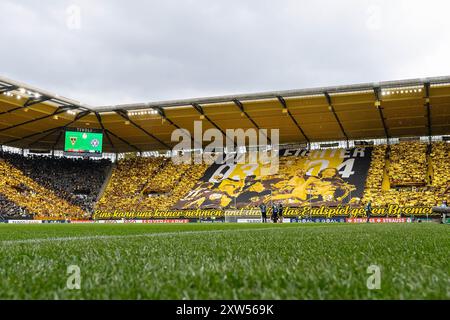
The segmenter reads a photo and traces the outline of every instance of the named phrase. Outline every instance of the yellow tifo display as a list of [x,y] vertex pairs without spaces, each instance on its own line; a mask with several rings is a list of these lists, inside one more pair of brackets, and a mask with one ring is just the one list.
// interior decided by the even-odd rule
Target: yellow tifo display
[[[272,200],[288,200],[291,202],[303,203],[309,199],[317,199],[321,197],[326,201],[335,201],[340,202],[348,196],[351,191],[355,191],[356,187],[340,178],[338,172],[338,166],[343,162],[339,157],[334,156],[327,159],[331,160],[326,168],[322,168],[320,163],[316,163],[308,157],[286,157],[280,171],[281,171],[281,176],[290,177],[286,180],[282,180],[274,185],[275,192],[272,196]],[[337,189],[341,189],[343,192],[339,197],[335,197]]]
[[337,205],[343,203],[357,202],[362,194],[362,190],[370,159],[370,149],[354,149],[303,150],[301,154],[291,155],[282,153],[279,158],[279,165],[277,171],[263,170],[269,174],[262,174],[260,170],[274,167],[270,164],[229,162],[215,164],[210,167],[205,175],[192,191],[187,193],[175,207],[179,209],[191,209],[200,208],[204,209],[219,208],[249,208],[257,206],[263,203],[267,204],[275,202],[294,207],[308,205]]

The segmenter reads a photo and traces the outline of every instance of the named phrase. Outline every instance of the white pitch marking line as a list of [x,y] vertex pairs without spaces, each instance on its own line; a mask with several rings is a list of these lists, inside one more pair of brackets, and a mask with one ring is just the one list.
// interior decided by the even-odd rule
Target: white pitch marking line
[[[83,236],[65,237],[41,238],[30,239],[16,240],[5,240],[0,242],[3,245],[25,244],[30,243],[36,243],[53,242],[64,241],[87,240],[99,240],[118,239],[127,238],[150,237],[167,236],[184,235],[220,233],[241,232],[253,231],[276,230],[274,229],[280,230],[280,228],[274,227],[268,227],[266,228],[258,228],[236,229],[226,230],[228,229],[214,230],[209,230],[203,231],[197,230],[189,231],[167,232],[144,233],[142,234],[120,235],[103,235],[89,236],[81,237]],[[294,227],[287,227],[286,229],[294,229]]]

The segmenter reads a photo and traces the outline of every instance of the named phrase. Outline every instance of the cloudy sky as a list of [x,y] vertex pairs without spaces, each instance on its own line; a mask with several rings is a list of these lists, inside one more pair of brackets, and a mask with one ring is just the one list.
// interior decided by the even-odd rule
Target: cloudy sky
[[417,1],[413,0],[363,1],[288,0],[284,1],[242,0],[131,1],[117,0],[77,0],[69,1],[1,0],[0,5],[2,38],[0,48],[0,75],[16,80],[93,105],[102,105],[289,89],[433,76],[450,75],[450,36],[449,1]]

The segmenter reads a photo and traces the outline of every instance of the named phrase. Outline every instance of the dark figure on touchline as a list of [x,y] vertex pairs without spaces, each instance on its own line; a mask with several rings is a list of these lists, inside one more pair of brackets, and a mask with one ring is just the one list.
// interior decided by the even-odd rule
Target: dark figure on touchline
[[[440,207],[445,208],[447,208],[448,207],[446,199],[445,201],[444,199]],[[442,223],[446,223],[446,214],[444,211],[442,214]]]
[[367,218],[367,222],[368,224],[371,216],[372,210],[371,200],[369,200],[365,208]]
[[283,208],[284,210],[282,203],[279,203],[278,208],[278,214],[280,221],[281,224],[283,221]]
[[258,207],[260,207],[262,219],[262,223],[266,223],[267,221],[267,208],[265,204],[263,203]]
[[275,204],[273,204],[272,207],[272,221],[275,223],[277,223],[278,219],[278,206]]

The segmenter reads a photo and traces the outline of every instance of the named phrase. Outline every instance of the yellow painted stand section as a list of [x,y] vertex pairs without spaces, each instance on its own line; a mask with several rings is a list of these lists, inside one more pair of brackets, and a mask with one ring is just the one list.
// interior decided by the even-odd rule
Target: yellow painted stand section
[[390,186],[389,173],[388,175],[390,164],[390,160],[386,158],[383,173],[382,189],[382,191],[386,191],[390,190],[391,187]]
[[432,185],[432,181],[434,180],[434,175],[433,164],[432,159],[430,155],[427,155],[427,175],[426,180],[428,185]]

